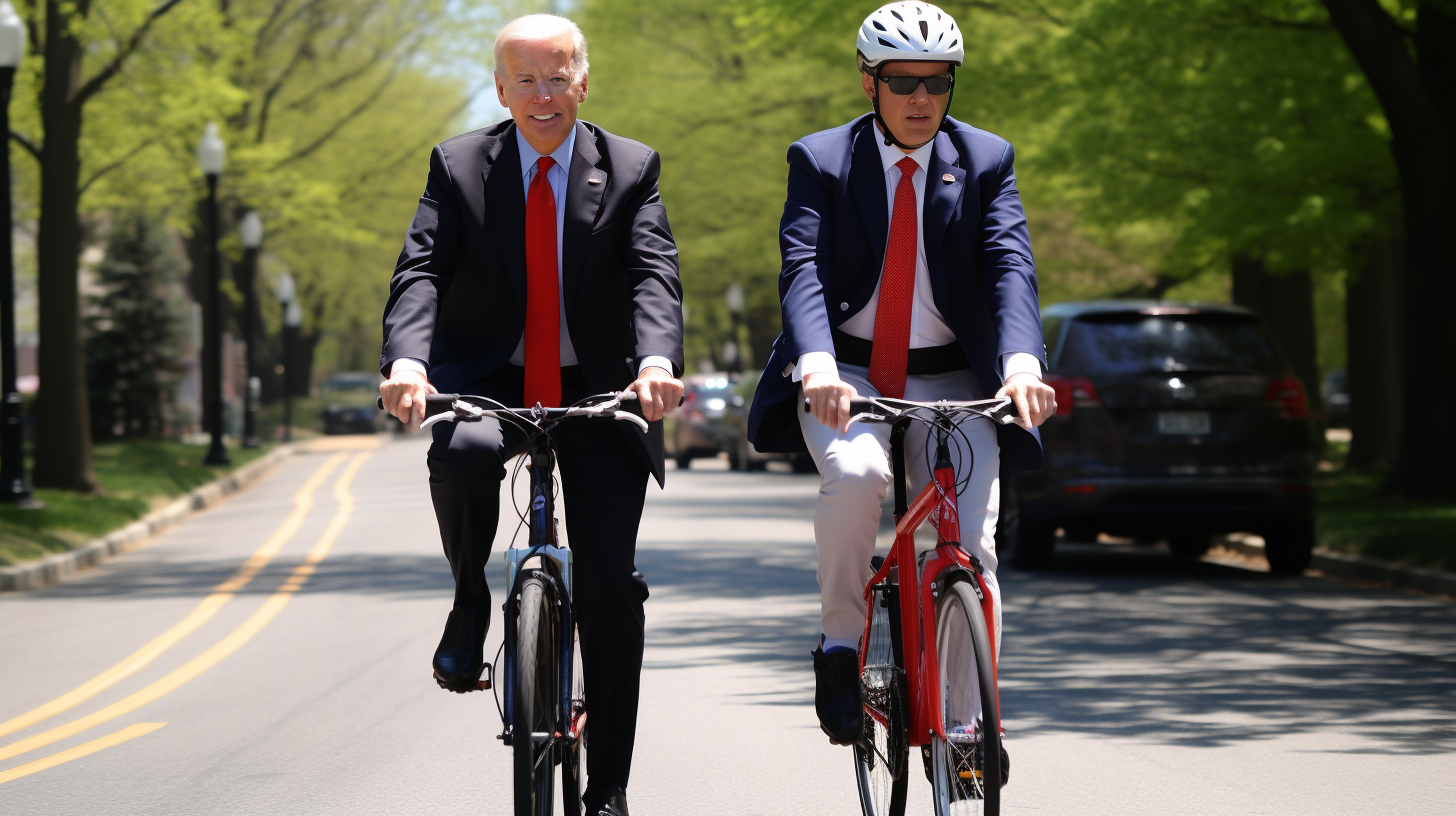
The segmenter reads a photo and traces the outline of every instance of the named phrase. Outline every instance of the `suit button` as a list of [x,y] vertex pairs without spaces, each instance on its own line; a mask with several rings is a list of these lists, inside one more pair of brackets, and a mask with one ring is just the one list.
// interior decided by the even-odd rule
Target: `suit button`
[[846,302],[841,302],[840,307],[841,311],[847,311],[849,308],[849,304]]

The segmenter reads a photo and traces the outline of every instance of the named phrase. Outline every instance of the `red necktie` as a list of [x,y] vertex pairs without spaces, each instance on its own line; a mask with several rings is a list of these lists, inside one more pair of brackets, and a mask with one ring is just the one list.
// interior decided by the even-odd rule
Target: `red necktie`
[[555,199],[546,175],[556,162],[549,157],[542,157],[528,191],[525,227],[525,242],[527,273],[527,308],[525,337],[524,406],[560,407],[561,398],[560,333],[560,306],[557,247],[557,213]]
[[913,177],[918,164],[907,156],[896,164],[902,174],[896,189],[892,219],[879,291],[868,376],[870,382],[883,397],[903,398],[907,375],[911,317],[914,294],[918,237],[918,224]]

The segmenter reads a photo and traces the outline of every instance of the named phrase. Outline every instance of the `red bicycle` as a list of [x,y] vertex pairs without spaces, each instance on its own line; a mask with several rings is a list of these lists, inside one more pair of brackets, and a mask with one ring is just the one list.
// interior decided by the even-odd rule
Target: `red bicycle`
[[[970,402],[917,402],[873,397],[851,401],[852,420],[891,424],[890,442],[897,535],[888,556],[872,561],[875,572],[864,589],[868,612],[859,654],[866,731],[854,751],[861,805],[865,816],[901,816],[905,809],[910,747],[921,746],[937,816],[999,815],[1000,789],[1008,774],[1001,739],[996,668],[995,612],[980,560],[961,548],[956,500],[958,481],[950,444],[959,422],[976,417],[1004,425],[1015,420],[1015,407],[1008,398]],[[914,420],[929,426],[928,444],[934,442],[933,477],[913,502],[908,502],[905,472],[905,433]],[[936,547],[916,557],[915,530],[932,518],[937,528]]]

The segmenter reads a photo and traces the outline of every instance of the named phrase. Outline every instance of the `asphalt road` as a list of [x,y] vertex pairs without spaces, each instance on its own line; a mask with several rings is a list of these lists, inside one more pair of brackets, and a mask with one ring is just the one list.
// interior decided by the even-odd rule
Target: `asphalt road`
[[[494,739],[500,725],[490,694],[448,695],[430,681],[428,662],[450,603],[451,582],[428,503],[421,440],[383,444],[361,437],[355,450],[296,456],[251,490],[131,553],[55,588],[0,597],[0,814],[509,814],[509,752]],[[1002,698],[1012,760],[1006,812],[1156,814],[1450,813],[1456,797],[1456,604],[1309,578],[1286,580],[1220,563],[1177,563],[1157,552],[1085,544],[1060,555],[1056,573],[1003,575],[1007,606]],[[650,493],[638,558],[652,588],[642,717],[630,800],[636,815],[856,813],[850,753],[828,745],[813,722],[810,660],[817,620],[811,518],[816,478],[780,473],[750,475],[695,468]],[[917,775],[911,782],[911,813],[929,814],[928,786]]]

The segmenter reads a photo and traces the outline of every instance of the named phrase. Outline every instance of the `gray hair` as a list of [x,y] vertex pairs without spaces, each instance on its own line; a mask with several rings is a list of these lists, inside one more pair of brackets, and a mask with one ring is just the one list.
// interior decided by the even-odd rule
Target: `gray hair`
[[571,63],[574,81],[579,81],[587,74],[588,66],[586,39],[577,24],[567,18],[550,14],[531,14],[512,20],[499,32],[494,42],[493,52],[494,70],[498,77],[501,70],[504,44],[511,39],[546,39],[570,32],[573,42],[573,52]]

